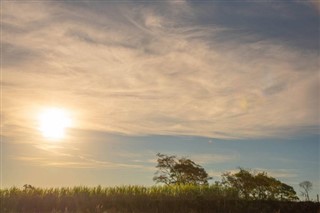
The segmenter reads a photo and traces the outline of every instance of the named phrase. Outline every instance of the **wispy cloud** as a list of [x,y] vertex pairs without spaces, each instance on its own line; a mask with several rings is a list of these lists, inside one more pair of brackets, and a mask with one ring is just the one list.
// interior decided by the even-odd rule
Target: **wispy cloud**
[[[76,168],[101,169],[138,169],[150,171],[155,171],[154,165],[151,166],[147,161],[143,159],[140,161],[133,160],[139,157],[133,153],[129,153],[128,151],[126,155],[121,155],[120,152],[116,154],[116,161],[111,161],[101,157],[93,156],[90,151],[90,155],[85,149],[76,148],[71,144],[58,144],[40,143],[38,144],[33,144],[33,146],[29,146],[30,151],[29,149],[26,153],[22,152],[10,155],[10,159],[18,161],[21,163],[25,163],[29,165],[38,166],[66,168],[71,168],[78,169]],[[32,157],[30,154],[27,153],[32,153]]]
[[11,156],[11,159],[20,161],[37,166],[55,167],[64,168],[74,168],[72,169],[81,168],[86,168],[99,169],[106,168],[113,169],[111,168],[122,169],[124,168],[129,169],[136,169],[151,170],[155,170],[154,168],[140,163],[141,164],[135,163],[136,164],[109,162],[111,161],[103,161],[94,159],[92,156],[78,156],[70,155],[68,156],[60,157],[58,160],[56,156],[55,157],[45,156],[41,157],[21,156]]
[[[277,178],[293,178],[298,176],[297,171],[296,169],[278,169],[260,168],[252,168],[250,169],[246,169],[249,170],[251,172],[255,173],[266,172],[268,176],[274,177]],[[228,172],[232,174],[239,172],[239,169],[232,169],[228,170],[220,172],[213,171],[210,173],[214,176],[217,176],[219,173],[221,177],[221,174]]]
[[[36,131],[36,123],[34,119],[37,109],[47,105],[61,105],[74,111],[78,129],[96,130],[136,135],[194,135],[221,138],[238,138],[269,137],[306,132],[317,132],[319,123],[319,79],[317,78],[319,65],[317,52],[291,46],[272,37],[249,42],[242,39],[221,39],[241,32],[229,25],[216,24],[208,25],[197,25],[200,8],[187,3],[175,4],[171,1],[162,3],[158,9],[153,5],[147,5],[98,3],[4,2],[3,29],[4,56],[3,77],[3,94],[4,134],[16,136],[22,132],[31,134]],[[254,32],[247,31],[241,35],[250,38],[257,36]],[[211,15],[208,11],[203,10],[204,17]],[[173,8],[184,8],[179,12]]]
[[211,164],[220,163],[224,163],[232,161],[235,161],[238,157],[238,155],[236,154],[221,154],[212,153],[208,154],[200,154],[192,155],[191,159],[200,164]]
[[[251,169],[249,170],[255,173],[260,172],[266,172],[268,176],[275,177],[273,178],[285,179],[290,178],[290,179],[294,178],[298,176],[297,170],[293,169],[272,169],[258,168],[254,168],[256,169]],[[209,176],[216,178],[214,179],[221,178],[224,173],[229,172],[232,174],[239,172],[239,170],[237,169],[232,169],[228,170],[221,171],[213,170],[209,170],[208,172]]]
[[[306,2],[310,4],[317,10],[317,11],[320,15],[320,2],[316,0],[310,0]],[[304,1],[303,3],[305,3]]]
[[296,169],[272,169],[258,168],[254,169],[259,172],[263,172],[264,171],[269,175],[273,177],[280,178],[291,178],[299,176]]

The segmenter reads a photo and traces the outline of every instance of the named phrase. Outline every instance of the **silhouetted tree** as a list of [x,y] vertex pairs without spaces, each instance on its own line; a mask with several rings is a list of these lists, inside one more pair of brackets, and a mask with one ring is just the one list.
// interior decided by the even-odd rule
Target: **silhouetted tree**
[[240,167],[240,171],[232,175],[230,172],[222,174],[222,185],[232,188],[238,191],[240,197],[245,199],[260,200],[296,200],[299,198],[296,195],[296,193],[292,187],[272,177],[268,176],[266,172],[261,172],[254,174]]
[[312,183],[309,181],[304,181],[299,184],[299,185],[303,190],[302,192],[301,190],[301,195],[305,197],[306,201],[309,201],[310,200],[309,195],[309,193],[312,189]]
[[25,184],[23,185],[24,191],[30,191],[35,190],[35,187],[29,184]]
[[198,185],[206,185],[211,178],[207,173],[204,168],[189,159],[184,157],[178,158],[175,156],[170,156],[163,154],[159,153],[157,154],[158,158],[157,161],[158,163],[156,167],[159,170],[155,174],[153,180],[157,183],[163,183],[167,185],[183,185],[187,184]]

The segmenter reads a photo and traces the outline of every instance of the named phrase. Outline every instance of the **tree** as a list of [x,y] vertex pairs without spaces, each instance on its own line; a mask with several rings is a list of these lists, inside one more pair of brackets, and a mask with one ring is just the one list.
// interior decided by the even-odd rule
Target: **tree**
[[204,168],[189,159],[184,157],[178,159],[175,155],[171,156],[159,153],[157,154],[158,158],[157,161],[158,163],[156,167],[159,170],[155,174],[153,180],[157,183],[163,183],[167,185],[183,185],[187,184],[198,185],[208,185],[208,180],[212,179],[207,173]]
[[306,201],[309,201],[310,200],[309,195],[309,193],[312,189],[312,183],[309,181],[304,181],[299,184],[299,186],[304,190],[300,192],[302,193],[301,194],[304,198],[305,196]]
[[29,184],[24,184],[23,187],[25,191],[32,190],[36,189],[35,188],[35,187]]
[[245,199],[260,200],[297,200],[298,198],[296,195],[296,193],[292,187],[272,177],[268,176],[266,172],[261,172],[254,174],[247,170],[240,168],[239,172],[232,174],[230,172],[222,174],[222,185],[228,188],[232,188],[238,191],[239,196]]

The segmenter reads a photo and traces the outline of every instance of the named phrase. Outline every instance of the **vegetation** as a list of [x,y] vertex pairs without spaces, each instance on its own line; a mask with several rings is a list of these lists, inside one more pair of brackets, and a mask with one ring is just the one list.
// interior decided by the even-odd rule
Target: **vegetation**
[[[39,188],[26,184],[21,188],[13,187],[9,189],[0,189],[0,198],[1,202],[0,209],[0,213],[27,212],[49,212],[53,213],[86,212],[106,212],[110,213],[119,212],[200,212],[241,213],[259,212],[264,213],[286,212],[295,213],[307,212],[314,213],[320,212],[320,207],[319,203],[311,202],[297,202],[298,198],[295,192],[291,186],[287,185],[263,172],[257,173],[252,173],[244,169],[240,168],[239,172],[233,174],[229,173],[222,174],[222,181],[211,185],[208,184],[208,180],[211,179],[203,168],[191,160],[186,158],[178,158],[175,156],[170,156],[158,153],[158,171],[153,180],[163,185],[150,187],[138,186],[104,187],[99,186],[90,188],[82,186],[69,188],[70,187],[58,188]],[[304,189],[305,196],[309,199],[308,193],[312,186],[306,181],[299,185]]]
[[0,190],[1,196],[1,203],[0,212],[4,213],[19,212],[56,212],[109,212],[184,212],[214,212],[227,213],[231,212],[236,213],[249,212],[284,212],[297,213],[305,212],[316,213],[319,209],[319,204],[310,202],[266,201],[253,201],[240,198],[235,190],[222,187],[218,185],[204,185],[200,186],[192,185],[171,185],[169,186],[155,186],[149,187],[137,186],[103,187],[99,186],[90,188],[86,187],[60,188],[48,188],[26,187],[23,189],[14,187],[9,189],[4,189]]
[[304,198],[305,196],[306,201],[310,201],[309,194],[309,193],[312,189],[312,183],[309,181],[304,181],[299,184],[299,185],[303,190],[302,192],[301,190],[301,194]]
[[268,176],[265,172],[261,172],[254,174],[240,167],[240,171],[234,174],[228,173],[223,174],[222,185],[223,185],[229,188],[232,188],[238,191],[239,197],[249,200],[270,200],[291,201],[298,200],[295,190],[290,186],[272,177]]
[[170,156],[163,154],[157,153],[158,158],[157,161],[158,163],[156,167],[158,170],[155,175],[153,179],[156,183],[163,183],[167,185],[207,185],[209,180],[211,179],[207,173],[204,168],[189,159],[184,157],[178,158],[175,156]]

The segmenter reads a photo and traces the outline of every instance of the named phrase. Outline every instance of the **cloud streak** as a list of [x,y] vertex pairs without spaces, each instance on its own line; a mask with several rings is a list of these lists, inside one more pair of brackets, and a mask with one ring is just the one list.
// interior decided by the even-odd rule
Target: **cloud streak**
[[[197,25],[193,22],[183,21],[188,11],[191,15],[187,18],[196,20],[199,9],[186,2],[179,4],[161,3],[159,9],[152,5],[93,3],[4,2],[3,24],[4,62],[3,71],[3,107],[5,135],[17,135],[21,131],[31,135],[35,130],[34,114],[40,108],[47,105],[59,105],[70,109],[76,114],[77,128],[134,135],[193,135],[220,138],[243,138],[270,137],[303,133],[316,133],[319,125],[319,101],[318,56],[316,52],[291,46],[276,39],[261,39],[250,42],[235,38],[221,41],[221,36],[228,36],[241,31],[228,25],[215,24],[211,26]],[[258,36],[253,32],[246,31],[246,38]],[[204,15],[211,15],[204,10]]]
[[[19,161],[26,163],[30,165],[50,167],[68,168],[79,169],[115,169],[113,168],[120,169],[134,169],[151,170],[151,171],[155,170],[154,167],[148,166],[141,163],[140,164],[136,163],[135,164],[131,163],[119,163],[108,161],[96,160],[91,156],[85,155],[61,154],[54,152],[53,156],[41,156],[37,157],[29,156],[11,156],[11,159]],[[56,157],[59,156],[59,159]]]
[[[293,169],[275,169],[258,168],[248,169],[254,173],[266,172],[268,176],[269,176],[282,179],[285,178],[293,178],[298,176],[297,170]],[[235,174],[235,173],[239,172],[239,169],[229,169],[231,170],[221,171],[215,171],[211,170],[208,174],[213,177],[221,177],[222,174],[227,173]]]

